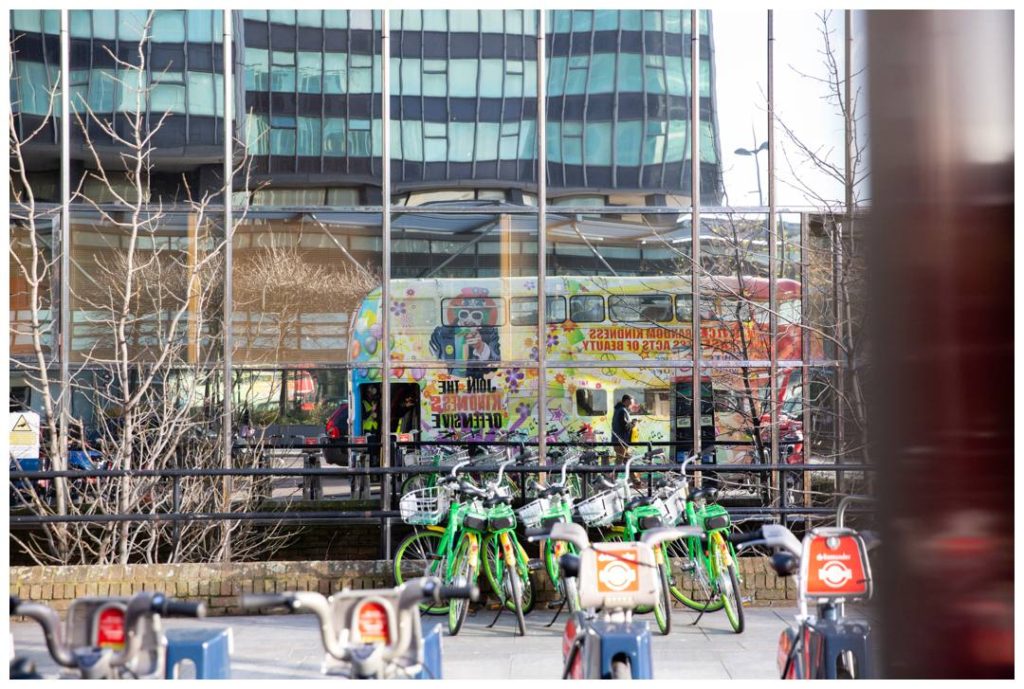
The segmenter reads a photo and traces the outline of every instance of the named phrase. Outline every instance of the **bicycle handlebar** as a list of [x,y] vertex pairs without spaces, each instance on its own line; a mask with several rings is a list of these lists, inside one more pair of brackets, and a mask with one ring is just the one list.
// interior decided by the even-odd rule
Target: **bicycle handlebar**
[[204,618],[207,612],[205,603],[201,602],[189,602],[166,597],[161,594],[157,594],[153,599],[150,610],[154,613],[162,616],[173,617],[185,617]]
[[246,608],[265,608],[284,607],[293,608],[292,604],[294,599],[285,594],[243,594],[241,597],[241,607]]
[[763,528],[759,528],[751,532],[738,532],[729,534],[725,537],[727,541],[735,545],[741,546],[747,544],[749,546],[755,541],[763,541],[764,539]]
[[76,667],[75,659],[69,649],[65,648],[60,637],[60,620],[57,612],[43,604],[23,601],[12,595],[10,613],[12,615],[20,615],[30,618],[40,624],[49,653],[55,662],[62,666],[72,668]]

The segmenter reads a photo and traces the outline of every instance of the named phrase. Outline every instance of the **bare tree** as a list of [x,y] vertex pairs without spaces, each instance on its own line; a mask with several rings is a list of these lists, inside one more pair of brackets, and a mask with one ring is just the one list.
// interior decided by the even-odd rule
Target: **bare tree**
[[[99,449],[105,468],[128,470],[200,469],[224,466],[219,413],[222,390],[222,313],[225,246],[233,240],[234,228],[222,228],[218,210],[225,188],[195,193],[183,177],[184,200],[170,206],[150,197],[150,177],[154,167],[154,137],[173,114],[150,112],[153,75],[146,62],[153,12],[149,12],[133,58],[107,51],[117,67],[115,82],[130,108],[111,117],[97,112],[82,97],[72,104],[73,123],[89,159],[88,169],[70,200],[75,204],[74,244],[61,250],[70,251],[71,275],[58,277],[70,283],[72,318],[72,351],[60,353],[72,363],[71,387],[62,390],[50,371],[47,282],[53,277],[53,261],[30,182],[27,161],[36,131],[23,136],[11,113],[12,189],[22,243],[11,248],[12,265],[30,290],[27,296],[33,357],[20,364],[44,407],[47,453],[54,469],[66,468],[72,445]],[[211,521],[169,521],[158,517],[171,512],[206,513],[222,511],[219,477],[184,476],[175,479],[129,476],[73,481],[55,491],[19,491],[19,500],[36,514],[82,515],[137,514],[143,521],[47,524],[38,532],[12,537],[39,564],[211,561],[222,559],[222,525]],[[267,556],[287,538],[275,526],[255,528],[250,522],[232,522],[232,557]],[[70,437],[63,436],[58,420],[62,403],[72,394],[92,416],[90,438],[83,422],[72,423]],[[252,480],[234,481],[229,510],[252,511],[260,498]],[[248,181],[248,160],[242,156],[234,172]],[[53,122],[57,87],[53,86],[46,120]],[[96,142],[98,134],[113,143],[113,150]]]

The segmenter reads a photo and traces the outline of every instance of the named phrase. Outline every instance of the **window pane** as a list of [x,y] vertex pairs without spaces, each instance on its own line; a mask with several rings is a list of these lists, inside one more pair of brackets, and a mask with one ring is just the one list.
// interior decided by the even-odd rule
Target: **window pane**
[[347,93],[347,78],[346,53],[324,53],[323,59],[324,63],[324,78],[323,93],[340,94]]
[[474,10],[455,10],[449,12],[449,31],[454,32],[478,32],[478,13]]
[[476,60],[451,60],[449,72],[451,76],[451,82],[450,95],[454,97],[474,97],[478,94],[477,81],[477,72],[478,64]]
[[572,296],[569,301],[570,307],[570,316],[569,320],[579,323],[586,322],[599,322],[604,321],[604,301],[602,297],[598,296]]
[[152,87],[150,94],[151,101],[150,108],[153,113],[157,115],[167,112],[176,113],[185,113],[185,88],[183,85],[163,84],[157,84]]
[[348,28],[348,12],[345,10],[324,10],[324,24],[325,28],[340,29],[344,29]]
[[671,299],[669,295],[614,295],[608,297],[609,320],[621,322],[666,322],[672,319]]
[[279,23],[289,25],[295,25],[295,10],[270,10],[269,12],[270,22]]
[[188,41],[205,42],[211,42],[213,39],[211,10],[187,10],[188,36]]
[[[116,12],[112,10],[92,10],[92,36],[99,39],[107,39],[111,40],[115,39],[117,30],[117,23]],[[78,11],[83,15],[88,15],[89,11]],[[86,36],[91,35],[86,32]]]
[[326,118],[323,122],[323,151],[326,156],[341,156],[345,155],[346,145],[345,120],[340,118]]
[[640,161],[641,133],[642,122],[636,121],[630,121],[624,122],[620,121],[617,125],[615,148],[617,164],[621,166],[638,166]]
[[180,43],[185,40],[185,12],[178,10],[164,10],[155,12],[152,30],[152,41],[157,42],[167,42]]
[[216,113],[215,106],[214,81],[212,74],[197,72],[188,72],[188,85],[189,113],[196,115],[212,116]]
[[144,10],[120,10],[118,17],[118,36],[119,40],[137,42],[141,40],[143,36],[143,32],[148,18],[149,12]]
[[586,165],[611,165],[611,122],[587,122],[586,127]]
[[321,120],[317,118],[298,117],[298,131],[297,154],[301,156],[319,156],[321,152]]
[[495,160],[498,156],[499,132],[499,123],[481,122],[476,124],[476,160]]
[[580,416],[604,416],[608,414],[607,392],[602,389],[595,389],[581,388],[576,390],[576,402],[577,414]]
[[321,53],[304,52],[298,52],[298,59],[299,81],[299,91],[305,93],[320,93],[321,89],[322,61],[322,57]]
[[270,87],[270,74],[269,51],[261,49],[249,48],[245,48],[245,66],[246,90],[267,91]]
[[294,129],[271,129],[271,155],[286,155],[291,156],[295,155],[296,134]]

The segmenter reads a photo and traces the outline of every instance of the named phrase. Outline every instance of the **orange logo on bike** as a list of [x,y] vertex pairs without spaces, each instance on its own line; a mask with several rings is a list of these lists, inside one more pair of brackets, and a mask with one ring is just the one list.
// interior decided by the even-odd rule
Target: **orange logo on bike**
[[639,591],[639,572],[638,555],[636,549],[621,549],[612,554],[606,554],[598,553],[596,558],[598,591],[604,593],[609,592],[613,593],[632,592]]
[[859,596],[867,593],[866,570],[863,563],[859,541],[856,537],[849,535],[842,536],[816,537],[810,541],[808,552],[809,561],[806,588],[808,596]]

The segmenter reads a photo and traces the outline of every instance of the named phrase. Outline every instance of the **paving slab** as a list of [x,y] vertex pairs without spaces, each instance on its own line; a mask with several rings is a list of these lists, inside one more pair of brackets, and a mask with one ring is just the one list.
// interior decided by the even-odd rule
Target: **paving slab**
[[[779,634],[792,619],[795,609],[752,608],[745,610],[746,628],[742,634],[733,634],[723,613],[706,614],[695,627],[696,613],[681,608],[673,611],[673,629],[669,636],[658,635],[652,614],[639,616],[651,625],[656,679],[776,679],[775,654]],[[527,637],[514,636],[514,617],[504,613],[492,628],[487,628],[495,613],[483,610],[468,618],[459,636],[443,638],[444,678],[449,679],[558,679],[562,670],[561,637],[566,618],[564,613],[551,628],[546,627],[554,613],[540,609],[527,616]],[[232,677],[243,679],[321,678],[322,649],[315,617],[308,615],[252,615],[191,620],[165,619],[165,627],[231,626],[234,638]],[[58,669],[48,655],[39,625],[29,621],[10,624],[17,653],[31,657],[46,676],[57,676]],[[425,624],[446,623],[446,617],[424,617]]]

